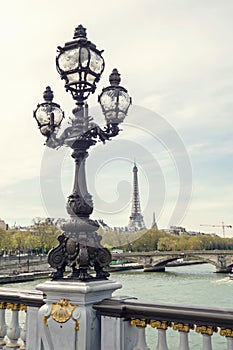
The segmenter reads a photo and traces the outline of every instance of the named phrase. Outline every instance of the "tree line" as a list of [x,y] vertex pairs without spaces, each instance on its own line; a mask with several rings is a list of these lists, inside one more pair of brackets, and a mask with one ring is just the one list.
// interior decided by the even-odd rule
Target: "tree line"
[[[233,249],[233,238],[222,238],[216,235],[204,234],[200,234],[193,236],[187,235],[189,234],[176,235],[168,233],[162,230],[151,229],[135,233],[110,231],[106,232],[100,229],[98,233],[103,237],[102,244],[109,249],[119,248],[125,251],[170,251],[201,250],[226,250]],[[24,231],[17,230],[13,228],[6,231],[0,229],[0,254],[21,253],[39,253],[43,254],[48,252],[53,247],[58,245],[57,237],[61,232],[54,222],[49,218],[37,218],[33,220],[33,224]]]
[[177,251],[194,250],[192,251],[201,250],[228,250],[233,249],[233,238],[222,238],[216,235],[212,234],[198,234],[194,236],[191,236],[187,234],[176,235],[164,232],[166,231],[150,229],[144,233],[141,237],[136,240],[121,246],[122,250],[141,251],[153,251],[157,250],[162,251]]
[[41,218],[37,218],[33,220],[33,224],[26,229],[22,231],[15,228],[12,228],[7,231],[0,229],[0,250],[1,254],[11,254],[22,253],[20,254],[35,253],[42,254],[46,253],[54,246],[58,244],[57,238],[60,233],[60,231],[50,218],[43,219]]

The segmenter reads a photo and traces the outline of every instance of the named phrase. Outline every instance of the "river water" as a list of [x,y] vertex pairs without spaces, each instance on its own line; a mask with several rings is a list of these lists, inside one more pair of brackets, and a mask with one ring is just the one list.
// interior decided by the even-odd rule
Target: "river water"
[[[162,303],[177,303],[183,305],[213,306],[216,307],[233,308],[233,280],[230,280],[227,274],[216,274],[214,266],[208,264],[198,265],[166,268],[166,272],[157,272],[145,273],[141,270],[136,270],[121,272],[115,272],[111,274],[111,279],[120,282],[124,287],[114,293],[115,296],[120,295],[136,297],[143,302]],[[190,350],[200,350],[202,341],[200,334],[190,331]],[[2,286],[17,289],[34,289],[36,285],[44,280],[37,280],[37,281],[13,284],[7,284]],[[178,333],[173,331],[169,330],[168,345],[170,350],[178,350],[179,346]],[[213,339],[213,350],[222,350],[226,349],[226,343],[224,338],[214,334]],[[152,350],[156,348],[156,331],[148,327],[148,344]]]

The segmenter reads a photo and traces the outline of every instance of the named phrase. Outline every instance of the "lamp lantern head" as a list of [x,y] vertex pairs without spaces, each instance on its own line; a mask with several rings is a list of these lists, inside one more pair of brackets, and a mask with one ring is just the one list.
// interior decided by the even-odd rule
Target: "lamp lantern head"
[[55,129],[55,128],[59,127],[64,117],[64,113],[61,109],[60,107],[61,106],[56,103],[52,102],[54,96],[52,91],[50,87],[48,86],[43,94],[43,95],[45,102],[38,104],[37,108],[34,112],[33,115],[36,120],[41,133],[48,138],[49,138],[51,134]]
[[102,111],[105,117],[107,124],[118,124],[122,122],[127,114],[129,107],[132,102],[132,100],[127,91],[123,86],[119,86],[121,80],[120,75],[117,69],[115,67],[109,77],[110,86],[103,89],[98,99],[102,109]]
[[65,47],[58,47],[58,51],[59,53],[56,59],[56,66],[61,78],[65,80],[65,89],[71,93],[73,98],[79,106],[83,104],[90,94],[95,92],[96,86],[104,69],[104,60],[102,56],[102,51],[98,50],[95,45],[88,40],[86,36],[86,29],[80,24],[75,30],[73,41],[65,43]]

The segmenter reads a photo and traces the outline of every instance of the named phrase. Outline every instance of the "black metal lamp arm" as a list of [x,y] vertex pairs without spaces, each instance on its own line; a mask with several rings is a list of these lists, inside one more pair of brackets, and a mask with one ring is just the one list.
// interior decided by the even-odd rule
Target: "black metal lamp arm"
[[92,128],[86,132],[80,137],[83,139],[93,139],[97,138],[104,143],[105,143],[106,140],[108,140],[113,137],[117,136],[120,130],[118,126],[118,124],[109,124],[103,129],[102,129],[97,125]]
[[[112,138],[118,135],[120,130],[118,124],[109,124],[103,129],[93,123],[95,126],[90,128],[89,130],[84,133],[77,135],[77,140],[80,139],[80,140],[89,139],[96,139],[100,139],[98,140],[104,143]],[[49,148],[57,149],[64,145],[66,140],[67,139],[68,139],[72,131],[72,126],[66,128],[59,138],[58,136],[57,138],[56,132],[52,132],[46,142],[46,146],[51,147]]]

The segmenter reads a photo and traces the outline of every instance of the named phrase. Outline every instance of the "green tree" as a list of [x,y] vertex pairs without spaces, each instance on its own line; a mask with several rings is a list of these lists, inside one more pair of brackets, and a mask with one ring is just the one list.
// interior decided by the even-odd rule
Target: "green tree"
[[12,247],[13,245],[13,238],[12,231],[10,230],[1,230],[0,228],[0,249],[2,252],[6,252],[6,253],[13,249]]
[[171,234],[170,238],[167,234],[165,237],[161,237],[158,242],[158,250],[163,251],[176,251],[177,249],[177,238],[175,235],[174,238]]
[[41,218],[36,218],[31,228],[32,235],[34,236],[33,243],[35,247],[36,245],[36,249],[40,250],[41,253],[47,253],[49,249],[58,244],[57,239],[57,238],[60,233],[60,231],[50,218],[43,219]]

